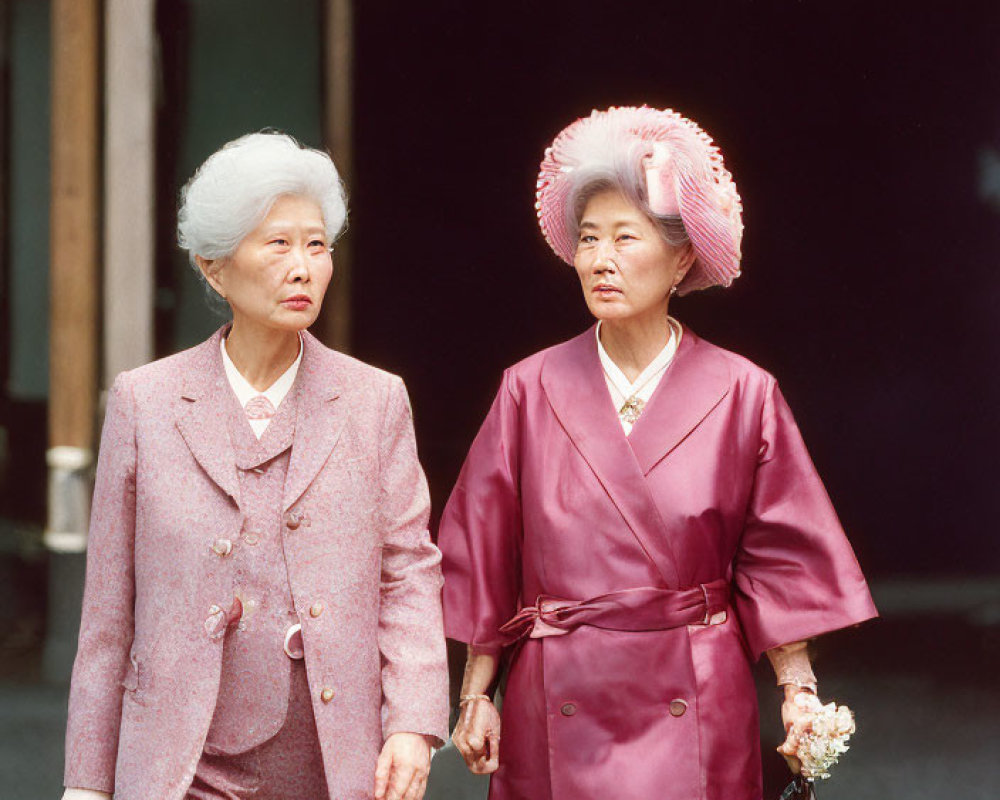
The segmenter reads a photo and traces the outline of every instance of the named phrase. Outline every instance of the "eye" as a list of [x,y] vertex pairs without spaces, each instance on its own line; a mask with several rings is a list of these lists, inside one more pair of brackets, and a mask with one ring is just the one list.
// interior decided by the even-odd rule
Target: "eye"
[[287,239],[280,237],[276,237],[269,241],[269,244],[285,247],[289,244]]
[[596,236],[589,234],[584,234],[580,236],[579,241],[580,244],[590,244],[596,241]]
[[618,241],[629,240],[636,240],[637,237],[630,233],[621,233],[617,238]]
[[314,239],[309,242],[308,247],[313,248],[321,248],[325,250],[329,249],[325,241],[321,239]]

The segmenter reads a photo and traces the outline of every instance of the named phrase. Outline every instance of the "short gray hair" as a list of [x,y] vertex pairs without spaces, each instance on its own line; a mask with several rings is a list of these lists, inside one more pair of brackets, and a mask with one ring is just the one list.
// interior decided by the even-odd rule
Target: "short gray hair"
[[304,146],[288,134],[260,132],[246,135],[227,143],[207,158],[182,189],[177,229],[179,245],[188,252],[192,265],[201,276],[194,256],[210,260],[230,257],[241,242],[267,215],[277,199],[285,195],[305,196],[320,205],[329,244],[343,231],[347,217],[346,197],[342,183],[330,156],[324,152]]

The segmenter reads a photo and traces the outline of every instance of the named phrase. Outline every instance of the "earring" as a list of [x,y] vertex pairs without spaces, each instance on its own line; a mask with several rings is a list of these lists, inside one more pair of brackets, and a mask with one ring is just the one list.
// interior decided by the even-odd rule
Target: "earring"
[[675,285],[671,288],[670,293],[671,297],[672,296],[677,294],[677,285]]

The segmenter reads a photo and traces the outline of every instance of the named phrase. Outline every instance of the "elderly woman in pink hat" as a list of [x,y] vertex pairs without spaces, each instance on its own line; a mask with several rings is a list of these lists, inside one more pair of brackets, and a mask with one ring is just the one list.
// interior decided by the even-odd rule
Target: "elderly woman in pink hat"
[[[740,274],[741,202],[718,148],[696,124],[672,111],[641,107],[597,111],[565,128],[545,154],[537,187],[537,212],[543,234],[557,255],[575,269],[595,326],[510,368],[474,443],[443,515],[438,542],[444,554],[446,634],[469,645],[459,718],[452,738],[474,773],[490,773],[493,800],[585,800],[591,798],[758,800],[761,796],[761,760],[752,661],[766,653],[775,669],[786,727],[802,715],[798,695],[818,691],[805,644],[810,638],[869,619],[876,613],[859,567],[774,377],[744,358],[708,343],[670,314],[673,297],[731,281]],[[509,661],[501,722],[489,692],[502,659]],[[795,748],[787,741],[782,749],[796,769]]]

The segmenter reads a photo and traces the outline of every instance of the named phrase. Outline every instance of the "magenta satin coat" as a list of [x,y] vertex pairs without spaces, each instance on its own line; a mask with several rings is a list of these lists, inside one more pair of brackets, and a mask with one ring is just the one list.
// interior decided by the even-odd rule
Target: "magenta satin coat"
[[[70,695],[65,785],[114,792],[116,800],[180,800],[191,782],[212,719],[219,685],[223,639],[211,636],[205,626],[213,605],[228,607],[235,591],[231,562],[211,549],[217,538],[237,542],[243,521],[235,459],[226,424],[235,399],[222,368],[219,332],[202,345],[119,376],[110,394],[97,469],[81,630]],[[418,459],[407,397],[401,379],[326,348],[307,333],[294,391],[298,391],[297,418],[281,513],[300,524],[280,526],[290,585],[302,631],[307,672],[331,800],[360,800],[373,796],[375,762],[385,737],[398,730],[447,737],[447,668],[441,622],[439,553],[427,534],[429,495]],[[244,711],[247,725],[254,725],[254,698],[247,696]],[[317,602],[324,608],[320,615],[308,613]]]
[[638,587],[688,588],[722,579],[731,585],[731,605],[725,623],[629,633],[584,625],[565,635],[521,640],[504,695],[501,764],[491,783],[492,800],[579,800],[613,798],[645,800],[760,800],[761,789],[758,717],[750,662],[767,649],[861,622],[876,614],[861,571],[773,377],[747,360],[705,342],[686,327],[677,354],[629,437],[624,435],[606,387],[593,330],[529,358],[506,371],[500,391],[472,447],[442,519],[439,544],[444,554],[446,635],[488,648],[506,643],[497,628],[541,594],[578,600]]

